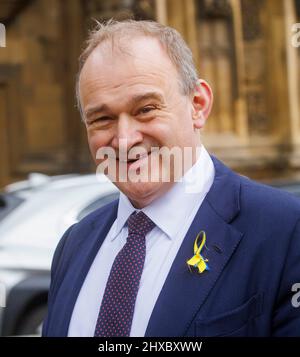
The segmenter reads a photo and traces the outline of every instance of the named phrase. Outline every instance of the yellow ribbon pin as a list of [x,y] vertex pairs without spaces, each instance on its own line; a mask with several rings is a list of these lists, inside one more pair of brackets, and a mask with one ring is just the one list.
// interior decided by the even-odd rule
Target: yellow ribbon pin
[[[199,273],[203,273],[206,270],[210,270],[208,264],[207,266],[208,259],[204,259],[200,253],[204,246],[206,242],[206,234],[204,231],[200,231],[202,232],[199,232],[194,243],[194,256],[190,259],[187,262],[188,266],[198,267]],[[198,241],[201,234],[203,235],[202,241],[199,247],[198,246]]]

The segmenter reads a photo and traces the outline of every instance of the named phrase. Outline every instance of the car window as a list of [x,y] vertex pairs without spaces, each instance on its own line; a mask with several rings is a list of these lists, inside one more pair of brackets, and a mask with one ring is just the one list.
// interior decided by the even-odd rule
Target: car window
[[23,202],[24,202],[24,199],[17,196],[13,194],[0,193],[0,222],[7,216]]
[[92,212],[101,207],[119,198],[119,193],[118,192],[104,196],[101,197],[92,202],[88,205],[78,214],[77,219],[79,221]]

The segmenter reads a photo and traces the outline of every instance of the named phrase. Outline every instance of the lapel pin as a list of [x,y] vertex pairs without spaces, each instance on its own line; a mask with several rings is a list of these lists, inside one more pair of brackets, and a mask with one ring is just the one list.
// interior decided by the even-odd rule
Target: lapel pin
[[[201,252],[206,242],[206,235],[205,231],[200,231],[202,232],[199,232],[195,240],[194,245],[194,256],[190,259],[187,262],[188,266],[191,272],[191,267],[198,268],[199,273],[201,274],[202,273],[206,270],[210,270],[210,269],[207,263],[209,259],[205,259],[201,254]],[[198,248],[198,243],[199,239],[202,235],[202,240],[199,247]]]

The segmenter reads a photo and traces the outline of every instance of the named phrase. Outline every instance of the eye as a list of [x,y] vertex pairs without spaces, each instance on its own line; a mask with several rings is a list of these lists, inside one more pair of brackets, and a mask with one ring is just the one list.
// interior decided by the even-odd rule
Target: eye
[[156,109],[156,107],[152,105],[149,105],[144,107],[139,110],[139,114],[146,114]]
[[91,122],[93,123],[98,122],[102,122],[106,121],[111,120],[111,117],[107,116],[101,116],[103,117],[96,118]]

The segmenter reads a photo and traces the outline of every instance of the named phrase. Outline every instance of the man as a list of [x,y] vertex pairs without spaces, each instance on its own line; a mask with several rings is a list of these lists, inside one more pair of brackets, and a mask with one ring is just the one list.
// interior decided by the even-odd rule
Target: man
[[[300,282],[300,203],[290,195],[253,182],[234,173],[215,158],[210,157],[201,143],[200,133],[210,112],[213,98],[211,89],[205,81],[198,80],[190,50],[176,31],[153,22],[141,21],[111,22],[98,27],[90,36],[87,47],[82,55],[77,87],[77,93],[82,117],[86,127],[90,150],[100,171],[104,171],[121,191],[120,199],[94,212],[77,224],[69,228],[58,245],[53,261],[48,313],[43,329],[43,336],[300,336],[300,310],[292,303],[295,285]],[[162,148],[190,154],[180,156],[176,166],[175,154],[165,162],[157,151]]]

